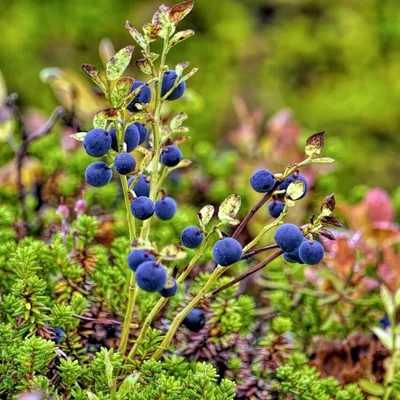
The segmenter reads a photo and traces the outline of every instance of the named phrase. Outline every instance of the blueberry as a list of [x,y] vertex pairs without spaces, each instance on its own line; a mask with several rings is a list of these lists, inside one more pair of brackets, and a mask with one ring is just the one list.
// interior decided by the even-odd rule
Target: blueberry
[[140,144],[141,144],[147,139],[148,135],[148,130],[145,125],[139,122],[136,122],[132,125],[135,125],[139,133],[140,138],[139,143]]
[[386,329],[391,326],[390,319],[389,320],[388,316],[384,316],[386,317],[381,318],[379,322],[379,324],[383,327],[381,328]]
[[[169,92],[175,83],[177,76],[176,72],[173,70],[169,70],[164,73],[163,78],[161,91],[161,95],[164,96]],[[183,94],[186,88],[186,82],[181,82],[172,92],[167,98],[166,100],[175,100],[180,98]]]
[[106,154],[110,149],[112,140],[110,134],[106,130],[97,128],[99,129],[94,129],[89,131],[85,136],[83,141],[84,147],[88,155],[95,157],[100,157]]
[[177,165],[181,160],[183,156],[180,150],[177,146],[171,145],[167,146],[162,150],[161,157],[161,161],[165,166],[172,167]]
[[299,252],[299,256],[302,261],[307,264],[312,265],[319,264],[317,263],[321,262],[324,256],[324,249],[322,245],[317,241],[313,240],[312,242],[307,240],[300,245]]
[[[126,144],[126,151],[129,152],[133,151],[139,144],[140,140],[140,135],[138,130],[135,124],[132,124],[125,128],[124,141]],[[117,138],[116,131],[114,127],[113,126],[110,130],[110,137],[111,135],[112,142],[111,146],[113,150],[117,152],[119,151]]]
[[159,294],[163,297],[170,297],[174,296],[177,291],[178,285],[177,287],[177,283],[175,279],[171,277],[171,278],[168,279],[166,284],[164,286],[159,292]]
[[134,157],[129,153],[120,153],[115,157],[114,161],[114,165],[117,172],[122,175],[126,175],[134,171],[136,166],[136,161]]
[[269,202],[268,208],[269,214],[274,218],[278,218],[282,212],[285,206],[285,205],[283,202],[276,200]]
[[132,249],[128,255],[127,260],[128,265],[131,270],[135,272],[141,263],[148,261],[154,261],[155,259],[154,255],[147,249]]
[[112,171],[105,162],[100,161],[92,163],[88,166],[85,172],[85,178],[88,184],[94,187],[100,187],[104,186],[109,183],[112,177]]
[[199,247],[203,241],[204,235],[200,228],[196,226],[190,226],[186,228],[185,228],[181,234],[181,241],[184,246],[188,248],[194,249]]
[[[151,100],[151,89],[146,84],[140,91],[126,108],[130,111],[133,112],[141,111],[141,108],[136,107],[140,104],[147,105]],[[138,88],[140,86],[144,84],[144,82],[142,81],[135,81],[132,86],[131,91],[131,92]]]
[[183,323],[190,331],[194,332],[198,332],[204,327],[206,322],[205,315],[202,309],[195,307],[189,312],[185,318],[184,317]]
[[296,225],[292,224],[283,224],[277,229],[275,233],[274,238],[276,242],[283,252],[290,253],[294,251],[299,248],[303,241],[303,235],[300,229]]
[[299,180],[303,182],[305,186],[305,190],[303,194],[299,199],[303,198],[306,194],[308,189],[308,185],[306,180],[304,176],[300,174],[297,175],[297,177],[295,177],[295,173],[294,173],[288,177],[278,186],[278,190],[286,190],[291,183],[297,180]]
[[149,198],[144,196],[141,196],[134,199],[131,204],[131,209],[132,213],[137,219],[141,220],[145,220],[151,217],[154,213],[155,208],[154,204]]
[[169,197],[165,197],[165,198],[158,200],[155,204],[155,213],[158,218],[162,220],[168,220],[172,219],[175,214],[177,210],[177,204],[175,200],[173,198]]
[[[134,185],[133,190],[138,197],[142,196],[149,197],[150,191],[150,178],[146,175],[141,175],[138,180],[136,184]],[[130,187],[131,184],[135,178],[136,177],[132,177],[128,179],[128,186]]]
[[241,259],[242,255],[242,247],[239,242],[235,239],[231,238],[224,238],[215,243],[213,250],[213,258],[216,263],[222,266],[228,266],[233,264]]
[[136,281],[139,287],[143,290],[151,292],[161,291],[166,283],[167,279],[167,274],[165,268],[160,264],[153,261],[148,261],[139,265],[136,271],[135,276]]
[[261,193],[265,193],[269,191],[273,188],[275,182],[272,174],[269,170],[265,169],[260,169],[256,171],[255,171],[251,177],[250,180],[251,185],[254,190]]
[[[304,262],[300,259],[299,254],[299,248],[298,248],[291,252],[287,252],[283,253],[283,256],[285,260],[289,263],[295,263],[304,264]],[[303,242],[308,240],[305,238],[303,238]]]
[[55,343],[60,344],[64,336],[64,332],[62,328],[59,327],[55,327],[54,330],[54,334],[56,335],[55,339]]

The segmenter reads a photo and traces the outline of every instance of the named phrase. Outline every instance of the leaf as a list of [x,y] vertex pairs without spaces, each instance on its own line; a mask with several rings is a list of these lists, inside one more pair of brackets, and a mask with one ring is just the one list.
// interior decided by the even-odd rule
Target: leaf
[[160,28],[159,25],[150,23],[146,23],[143,27],[144,36],[145,38],[148,42],[152,42],[156,40],[157,39]]
[[388,332],[379,327],[374,327],[375,328],[372,328],[373,333],[374,333],[385,347],[390,351],[392,350],[392,344],[391,337]]
[[182,159],[176,166],[172,167],[169,168],[170,171],[181,168],[184,168],[190,166],[192,163],[192,161],[188,159]]
[[156,25],[159,29],[158,33],[158,37],[165,38],[166,38],[167,34],[169,35],[173,33],[175,29],[175,25],[171,23],[170,19],[169,18],[169,13],[171,10],[170,8],[162,4],[154,14],[152,19],[152,23]]
[[182,82],[186,81],[194,75],[198,70],[198,68],[193,68],[190,72],[181,79],[180,82]]
[[304,194],[305,190],[305,186],[304,182],[300,180],[296,180],[289,185],[286,191],[287,195],[293,200],[297,200],[298,199]]
[[148,150],[141,162],[139,169],[139,174],[143,173],[152,160],[155,153],[155,149],[150,149],[152,150]]
[[222,221],[234,225],[238,222],[235,218],[240,208],[241,204],[241,197],[237,194],[232,194],[225,199],[221,204],[218,211],[218,218]]
[[132,392],[133,389],[140,376],[139,374],[132,374],[128,376],[127,376],[122,383],[118,389],[117,398],[122,400],[123,399],[127,397],[128,393]]
[[112,387],[113,381],[113,366],[110,359],[109,351],[105,349],[104,358],[105,370],[107,382],[109,387]]
[[129,94],[126,98],[125,102],[126,106],[128,104],[139,94],[143,87],[147,85],[148,84],[144,83],[138,87]]
[[205,205],[198,213],[198,217],[199,221],[202,226],[206,226],[211,220],[214,214],[215,210],[215,208],[211,205]]
[[336,161],[332,158],[324,157],[326,158],[315,158],[310,161],[313,163],[320,164],[333,163]]
[[171,120],[170,125],[171,130],[174,130],[181,126],[184,121],[188,118],[188,116],[187,114],[182,112],[178,114]]
[[319,231],[319,234],[330,240],[335,240],[335,236],[334,235],[329,229],[325,228],[321,228]]
[[165,246],[162,250],[161,249],[160,256],[165,260],[170,260],[168,261],[177,260],[181,260],[185,259],[187,254],[183,248],[179,246],[173,244]]
[[134,50],[134,46],[127,46],[116,53],[108,62],[106,66],[106,73],[107,79],[111,81],[118,79],[122,76],[129,64]]
[[136,64],[139,70],[145,74],[150,75],[152,74],[151,64],[149,62],[146,58],[143,58],[136,61]]
[[146,50],[147,46],[147,42],[145,38],[137,29],[133,27],[129,21],[127,20],[125,24],[126,29],[127,29],[136,43],[141,47]]
[[333,216],[326,216],[321,219],[321,222],[327,224],[338,227],[342,227],[343,226],[339,220],[339,219]]
[[92,80],[105,94],[108,92],[107,88],[104,82],[100,79],[99,74],[99,72],[96,67],[93,66],[89,64],[82,64],[81,68]]
[[111,93],[110,98],[111,105],[115,108],[117,108],[124,104],[126,98],[129,94],[134,80],[132,77],[124,77],[120,79],[119,79],[116,84]]
[[191,0],[187,1],[185,1],[173,6],[169,13],[169,19],[171,23],[176,24],[179,22],[189,14],[193,8],[194,4],[195,3]]
[[183,62],[182,62],[176,65],[175,70],[177,76],[181,76],[184,70],[188,67],[190,63],[187,61]]
[[173,144],[177,146],[186,141],[190,139],[190,136],[184,136],[176,138],[173,142]]
[[321,213],[321,214],[323,217],[330,216],[333,212],[335,208],[336,204],[336,200],[335,199],[334,194],[330,194],[332,195],[329,195],[324,199],[320,209]]
[[103,38],[100,42],[98,52],[99,50],[99,56],[105,66],[111,57],[115,55],[116,52],[113,44],[111,40],[107,38]]
[[184,30],[186,31],[177,32],[172,38],[169,43],[169,47],[172,47],[193,36],[196,33],[192,30]]
[[305,148],[305,152],[308,157],[314,158],[316,157],[320,154],[324,144],[325,131],[323,131],[313,135],[308,138],[306,144]]
[[394,301],[396,308],[400,306],[400,289],[398,289],[395,293],[394,297]]
[[6,82],[4,76],[0,70],[0,104],[7,95],[7,89]]
[[294,207],[296,205],[295,201],[294,201],[287,197],[285,197],[285,204],[289,207]]
[[380,291],[380,295],[382,299],[383,304],[390,319],[392,318],[395,308],[394,299],[392,294],[386,286],[382,284],[381,287]]
[[358,381],[358,383],[362,390],[372,395],[377,396],[383,396],[385,391],[384,388],[381,384],[373,382],[370,381],[365,379],[362,379]]
[[96,113],[93,119],[93,124],[94,128],[101,128],[106,129],[108,120],[114,120],[114,121],[118,119],[118,113],[116,109],[111,108],[109,109],[100,111]]
[[76,132],[78,133],[71,134],[70,137],[74,138],[74,139],[79,141],[83,141],[85,136],[86,136],[87,132]]

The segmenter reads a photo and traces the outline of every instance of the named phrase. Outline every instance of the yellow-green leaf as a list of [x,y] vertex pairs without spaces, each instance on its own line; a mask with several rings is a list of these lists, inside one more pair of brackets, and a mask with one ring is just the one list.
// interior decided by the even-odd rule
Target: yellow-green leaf
[[127,46],[116,53],[108,62],[106,66],[106,75],[108,80],[110,81],[118,79],[122,76],[129,64],[134,50],[134,46]]
[[296,180],[289,185],[286,191],[287,195],[293,200],[297,200],[298,199],[304,194],[305,190],[305,186],[304,182],[300,180]]
[[211,205],[206,205],[199,211],[198,216],[199,220],[201,225],[205,226],[209,223],[213,216],[215,211],[214,207]]
[[181,247],[173,244],[165,246],[162,250],[161,249],[160,256],[165,260],[171,260],[169,261],[176,260],[181,260],[185,259],[187,254],[186,253]]
[[132,77],[121,77],[117,82],[111,93],[110,99],[111,105],[115,108],[117,108],[124,104],[126,98],[129,94],[134,80]]
[[241,197],[237,194],[232,194],[225,199],[220,205],[218,213],[218,217],[222,222],[226,222],[234,225],[236,222],[235,218],[240,208],[241,204]]

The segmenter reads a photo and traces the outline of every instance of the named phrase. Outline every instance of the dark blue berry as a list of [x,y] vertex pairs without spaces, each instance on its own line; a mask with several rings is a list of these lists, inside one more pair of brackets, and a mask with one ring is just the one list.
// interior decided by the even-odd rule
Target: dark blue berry
[[100,161],[92,163],[88,166],[85,172],[85,178],[88,184],[94,187],[100,187],[104,186],[109,183],[112,177],[112,171],[105,162]]
[[384,316],[386,317],[381,318],[379,322],[379,324],[383,327],[381,328],[386,329],[391,326],[391,323],[389,318],[387,317],[389,316]]
[[161,157],[161,161],[165,166],[172,167],[177,165],[181,160],[183,156],[180,150],[177,146],[171,145],[167,146],[162,150]]
[[139,122],[135,122],[134,124],[138,130],[140,138],[139,143],[140,144],[141,144],[147,139],[148,135],[148,130],[145,125]]
[[307,193],[308,187],[307,181],[303,175],[299,174],[295,178],[295,173],[294,173],[288,177],[278,186],[278,190],[286,190],[291,183],[297,180],[299,180],[303,182],[305,186],[305,189],[303,194],[299,199],[303,198]]
[[124,175],[128,174],[134,171],[136,166],[136,161],[134,157],[129,153],[120,153],[115,157],[114,161],[114,165],[116,170],[119,174]]
[[[283,256],[286,261],[290,263],[295,263],[304,264],[302,260],[300,259],[299,254],[299,248],[298,248],[291,252],[289,252],[283,253]],[[307,241],[307,239],[303,237],[303,241]]]
[[98,128],[99,129],[94,129],[88,132],[85,136],[83,141],[84,147],[88,155],[95,157],[100,157],[106,154],[110,149],[112,140],[110,134],[106,130]]
[[283,202],[276,200],[269,202],[268,208],[269,214],[274,218],[278,218],[281,214],[285,206],[285,205]]
[[[164,96],[169,92],[175,83],[177,76],[176,72],[173,70],[169,70],[164,73],[163,78],[162,84],[161,95]],[[181,82],[172,92],[167,98],[166,100],[175,100],[180,98],[183,94],[186,88],[186,82]]]
[[184,317],[183,323],[190,331],[194,332],[198,332],[205,326],[206,320],[205,315],[202,309],[195,307],[189,312],[185,318]]
[[312,242],[307,240],[300,245],[299,252],[299,256],[302,261],[307,264],[312,265],[319,264],[317,263],[321,262],[324,256],[324,249],[322,245],[317,241],[313,240]]
[[145,220],[151,217],[154,213],[155,208],[154,204],[149,198],[144,196],[141,196],[134,199],[131,204],[131,209],[132,213],[137,219],[141,220]]
[[[126,142],[126,151],[129,152],[133,151],[139,144],[140,140],[140,135],[138,130],[135,124],[131,124],[125,129],[124,140],[125,144]],[[114,151],[118,152],[119,150],[118,146],[118,142],[115,128],[113,126],[110,130],[110,135],[112,140],[112,144],[111,146]]]
[[[146,175],[141,175],[138,180],[136,184],[134,185],[133,190],[135,193],[137,197],[143,196],[148,197],[149,197],[150,191],[150,178]],[[128,185],[130,188],[130,186],[136,177],[132,177],[128,179]]]
[[64,332],[62,328],[58,327],[55,327],[54,330],[54,334],[56,335],[55,340],[56,343],[59,344],[60,344],[64,336]]
[[283,252],[289,253],[294,251],[299,248],[303,241],[303,235],[300,229],[296,225],[292,224],[282,224],[276,231],[274,237],[276,242]]
[[242,258],[242,247],[239,242],[235,239],[231,238],[224,238],[215,243],[213,250],[213,258],[216,263],[222,266],[228,266],[233,264],[238,261]]
[[155,204],[155,213],[158,218],[162,220],[168,220],[172,219],[175,214],[177,210],[177,204],[175,200],[173,198],[169,197],[165,197],[165,198],[158,200]]
[[166,283],[167,279],[167,274],[165,268],[160,264],[153,261],[148,261],[140,264],[136,271],[135,276],[136,281],[139,287],[143,290],[150,292],[161,291]]
[[172,277],[168,279],[167,282],[163,288],[163,289],[160,290],[159,293],[162,297],[170,297],[174,296],[177,291],[178,286],[176,280]]
[[[141,108],[137,106],[140,104],[147,105],[151,100],[151,89],[146,84],[140,91],[126,108],[130,111],[133,112],[141,111]],[[138,88],[140,86],[144,84],[144,82],[142,81],[135,81],[132,86],[131,91],[131,92]]]
[[256,171],[255,171],[251,177],[250,180],[251,185],[254,190],[261,193],[265,193],[269,191],[273,188],[275,182],[272,174],[269,170],[265,169],[260,169]]
[[181,241],[184,246],[191,249],[198,248],[201,244],[203,240],[204,236],[204,235],[200,228],[196,226],[190,226],[186,228],[182,231],[181,237]]
[[132,249],[128,255],[127,260],[128,265],[131,270],[135,272],[141,263],[148,261],[154,261],[155,259],[154,255],[147,249]]

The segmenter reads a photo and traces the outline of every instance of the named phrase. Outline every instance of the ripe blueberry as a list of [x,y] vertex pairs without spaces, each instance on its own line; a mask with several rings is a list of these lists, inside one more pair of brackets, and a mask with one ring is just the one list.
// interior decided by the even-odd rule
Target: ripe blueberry
[[[138,107],[138,105],[147,105],[151,100],[151,89],[146,84],[140,91],[126,108],[130,111],[133,112],[141,111],[141,107]],[[132,86],[131,91],[131,92],[138,88],[140,86],[144,84],[144,82],[142,81],[135,81]]]
[[139,287],[143,290],[151,292],[160,291],[163,289],[165,284],[167,280],[167,274],[165,268],[160,264],[153,261],[148,261],[139,265],[136,271],[135,276],[136,281]]
[[131,204],[131,209],[132,213],[137,219],[141,220],[145,220],[151,217],[154,213],[155,208],[154,204],[149,198],[144,196],[141,196],[134,199]]
[[89,131],[85,136],[83,141],[84,147],[88,155],[95,157],[100,157],[106,154],[110,149],[112,140],[110,134],[106,130],[98,128],[99,129],[94,129]]
[[183,156],[180,150],[177,146],[171,145],[167,146],[162,150],[161,157],[161,161],[165,166],[172,167],[177,165],[181,160]]
[[269,191],[273,188],[275,182],[272,174],[269,170],[265,169],[260,169],[256,171],[255,171],[251,177],[250,181],[252,188],[256,191],[261,193],[265,193]]
[[163,297],[170,297],[174,296],[177,291],[178,285],[177,287],[177,283],[175,279],[171,277],[172,278],[169,278],[164,286],[159,292],[159,294]]
[[121,153],[116,156],[114,160],[114,164],[115,168],[119,174],[124,175],[125,175],[135,170],[136,165],[136,161],[134,157],[129,153]]
[[[126,142],[126,151],[129,152],[133,151],[139,144],[140,139],[140,135],[138,130],[135,124],[131,124],[125,129],[124,140],[125,144]],[[112,141],[112,142],[111,146],[113,150],[117,152],[119,151],[117,138],[116,131],[114,127],[113,126],[110,130],[110,134]]]
[[[283,256],[286,261],[290,263],[295,263],[304,264],[304,262],[300,259],[299,254],[299,248],[298,248],[291,252],[287,252],[283,253]],[[305,238],[303,238],[303,242],[308,240]]]
[[177,204],[175,200],[173,198],[169,197],[165,197],[165,198],[158,200],[155,204],[155,213],[158,218],[162,220],[168,220],[172,219],[175,214],[177,210]]
[[303,198],[306,194],[308,189],[308,185],[306,180],[304,176],[300,174],[297,175],[297,177],[295,177],[295,173],[294,173],[288,177],[278,186],[278,190],[286,190],[291,183],[297,180],[299,180],[303,182],[305,186],[305,189],[303,194],[299,199]]
[[141,263],[148,261],[154,261],[155,259],[154,255],[147,249],[135,249],[131,250],[127,257],[127,262],[130,269],[135,272]]
[[271,201],[268,206],[269,214],[274,218],[278,218],[282,212],[285,206],[286,205],[282,202],[277,200],[273,200],[275,201]]
[[228,266],[240,260],[242,256],[242,247],[239,242],[235,239],[231,238],[224,238],[215,243],[213,250],[213,258],[216,263],[222,266]]
[[85,178],[87,182],[90,186],[96,187],[100,187],[104,186],[109,183],[112,177],[112,171],[105,162],[99,161],[93,163],[88,166],[85,172]]
[[[136,184],[134,185],[133,190],[135,193],[137,197],[143,196],[148,197],[149,197],[150,191],[150,178],[146,175],[141,175],[138,180]],[[130,188],[130,186],[135,178],[136,177],[132,177],[128,179],[128,185]]]
[[[175,83],[177,76],[176,72],[173,70],[169,70],[164,73],[163,78],[161,91],[161,95],[164,96],[169,92]],[[183,94],[186,88],[186,82],[181,82],[172,92],[167,98],[166,100],[175,100],[180,98]]]
[[204,235],[200,228],[196,226],[190,226],[186,228],[185,228],[181,234],[181,241],[184,246],[191,249],[198,248],[201,244],[203,240],[204,236]]
[[183,323],[190,331],[194,332],[198,332],[204,327],[206,322],[205,315],[202,309],[195,307],[189,312],[185,318],[184,317]]
[[296,225],[292,224],[283,224],[277,229],[275,233],[274,238],[276,242],[283,252],[289,253],[296,250],[303,242],[303,235],[300,229]]
[[132,125],[135,125],[139,133],[140,138],[139,143],[140,144],[141,144],[147,139],[148,135],[148,130],[145,125],[139,122],[136,122]]
[[319,242],[314,240],[311,242],[307,240],[300,245],[299,252],[299,256],[302,261],[307,264],[312,265],[319,264],[317,263],[321,262],[324,256],[324,248]]

